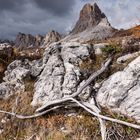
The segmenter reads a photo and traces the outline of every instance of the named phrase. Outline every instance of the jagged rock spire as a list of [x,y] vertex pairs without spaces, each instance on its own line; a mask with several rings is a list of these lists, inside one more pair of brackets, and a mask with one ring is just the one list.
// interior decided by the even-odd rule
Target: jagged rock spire
[[73,30],[72,29],[72,33],[78,33],[83,31],[87,29],[88,28],[93,27],[97,25],[104,19],[105,19],[106,23],[106,24],[110,25],[105,15],[100,9],[96,3],[95,3],[92,5],[88,3],[87,5],[86,3],[80,12],[79,20],[77,22]]

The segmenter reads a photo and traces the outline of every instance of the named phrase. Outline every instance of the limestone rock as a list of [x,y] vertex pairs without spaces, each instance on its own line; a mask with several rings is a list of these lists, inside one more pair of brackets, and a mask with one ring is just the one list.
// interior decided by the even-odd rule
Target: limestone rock
[[42,65],[41,60],[39,61],[35,61],[31,62],[27,60],[16,60],[13,62],[8,66],[6,72],[5,70],[5,75],[3,79],[4,83],[3,81],[0,85],[0,99],[6,99],[12,95],[16,93],[20,93],[25,91],[25,84],[26,80],[28,80],[31,76],[33,77],[37,77],[40,73],[42,69]]
[[100,105],[104,107],[106,107],[112,110],[117,112],[122,113],[122,114],[135,119],[139,122],[140,122],[140,109],[139,111],[140,105],[140,56],[133,61],[122,71],[120,71],[112,75],[109,79],[105,81],[97,94],[97,100]]
[[[38,80],[35,84],[35,93],[33,99],[32,105],[34,106],[38,105],[42,105],[47,101],[53,100],[55,99],[59,99],[65,96],[70,95],[75,92],[77,91],[80,86],[80,84],[83,80],[83,74],[79,68],[79,64],[83,62],[84,60],[89,59],[94,52],[94,48],[87,45],[81,45],[66,44],[62,45],[57,45],[46,48],[46,52],[44,53],[43,62],[43,70],[41,74],[38,78]],[[89,89],[92,87],[88,87],[87,91],[85,88],[85,95],[90,94],[91,90]]]
[[140,55],[140,51],[138,51],[138,52],[126,54],[127,55],[122,56],[117,59],[117,63],[119,64],[127,62],[127,60],[133,59],[139,56]]
[[102,48],[104,48],[108,45],[110,44],[108,43],[100,43],[98,44],[94,44],[95,54],[97,55],[101,55],[102,53]]
[[13,53],[13,49],[11,45],[8,43],[1,43],[0,46],[0,57],[3,58],[7,57],[7,58],[11,57]]

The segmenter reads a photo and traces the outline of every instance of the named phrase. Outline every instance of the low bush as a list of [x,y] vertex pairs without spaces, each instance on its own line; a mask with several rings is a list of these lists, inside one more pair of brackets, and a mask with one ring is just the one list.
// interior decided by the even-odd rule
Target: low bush
[[102,52],[107,55],[115,53],[120,53],[121,51],[121,47],[115,44],[110,44],[108,45],[104,48],[102,48]]

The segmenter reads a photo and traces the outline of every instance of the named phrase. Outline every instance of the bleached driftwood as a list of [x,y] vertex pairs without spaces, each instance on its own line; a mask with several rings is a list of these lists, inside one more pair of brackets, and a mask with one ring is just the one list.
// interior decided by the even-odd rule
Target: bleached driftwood
[[40,112],[44,110],[46,108],[53,105],[60,104],[61,102],[61,104],[67,101],[68,101],[69,98],[74,98],[78,96],[80,94],[81,94],[84,89],[92,82],[100,75],[107,69],[112,60],[112,58],[109,58],[105,64],[103,65],[101,69],[94,73],[88,78],[83,86],[76,92],[71,95],[70,95],[67,97],[60,99],[59,99],[52,101],[48,102],[41,107],[36,110],[36,112]]

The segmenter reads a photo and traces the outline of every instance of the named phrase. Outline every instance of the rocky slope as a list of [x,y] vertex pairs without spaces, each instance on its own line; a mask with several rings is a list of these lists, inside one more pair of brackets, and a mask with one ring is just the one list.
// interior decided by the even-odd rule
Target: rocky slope
[[[5,77],[3,78],[4,82],[0,84],[0,98],[7,98],[16,92],[23,92],[25,89],[25,79],[28,79],[30,77],[36,77],[37,80],[34,86],[34,95],[32,103],[33,106],[42,105],[47,101],[58,99],[70,95],[78,90],[80,86],[84,83],[86,78],[90,73],[90,71],[86,70],[86,62],[92,65],[95,61],[94,56],[99,54],[96,53],[97,45],[93,46],[86,44],[81,44],[76,42],[74,43],[68,43],[61,45],[53,45],[47,48],[46,49],[42,59],[35,61],[30,61],[26,60],[22,61],[21,60],[15,61],[9,65],[5,73]],[[102,87],[99,90],[97,94],[97,100],[102,107],[107,107],[112,110],[114,110],[130,117],[134,118],[138,121],[140,120],[139,111],[138,106],[139,108],[139,88],[140,82],[139,84],[140,78],[139,80],[140,72],[140,56],[131,63],[122,71],[116,73],[103,83]],[[84,90],[85,96],[81,98],[89,97],[92,92],[93,88],[90,84],[90,86]],[[84,70],[82,66],[82,65],[85,65]]]
[[140,25],[138,25],[136,26],[126,30],[122,29],[118,31],[114,34],[114,37],[118,37],[131,36],[140,37]]

